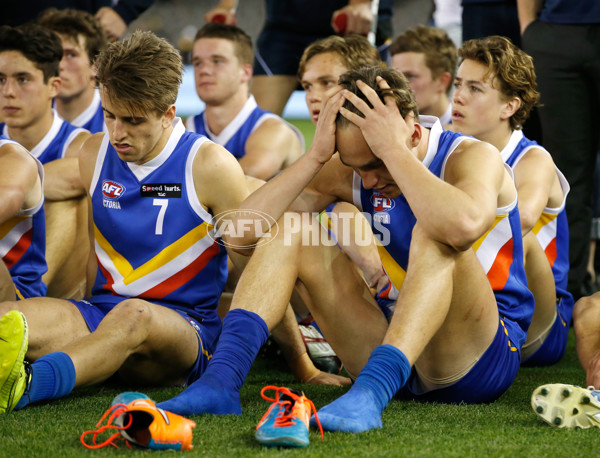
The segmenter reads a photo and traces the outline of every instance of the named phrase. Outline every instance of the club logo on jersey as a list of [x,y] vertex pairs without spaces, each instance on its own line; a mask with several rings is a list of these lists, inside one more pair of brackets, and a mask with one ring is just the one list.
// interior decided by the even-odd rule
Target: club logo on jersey
[[140,190],[140,197],[150,197],[173,198],[181,198],[182,190],[182,183],[155,183],[153,184],[147,184],[141,185]]
[[102,186],[102,192],[104,197],[111,199],[118,199],[122,196],[125,191],[125,187],[117,182],[109,180],[104,180]]
[[395,207],[395,202],[391,199],[380,193],[374,192],[371,196],[370,200],[372,205],[375,212],[383,212],[391,210]]

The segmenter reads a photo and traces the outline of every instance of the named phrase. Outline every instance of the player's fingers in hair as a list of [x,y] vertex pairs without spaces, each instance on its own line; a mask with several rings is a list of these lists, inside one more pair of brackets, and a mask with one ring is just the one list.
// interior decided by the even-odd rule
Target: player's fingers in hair
[[340,114],[355,125],[360,128],[365,124],[365,119],[357,114],[347,109],[342,106],[339,110]]
[[361,80],[357,80],[357,86],[369,101],[373,107],[373,108],[377,109],[379,107],[383,107],[383,104],[379,96],[375,90]]
[[365,115],[372,109],[367,103],[367,102],[362,99],[357,95],[345,89],[344,94],[345,98],[349,101],[361,112]]

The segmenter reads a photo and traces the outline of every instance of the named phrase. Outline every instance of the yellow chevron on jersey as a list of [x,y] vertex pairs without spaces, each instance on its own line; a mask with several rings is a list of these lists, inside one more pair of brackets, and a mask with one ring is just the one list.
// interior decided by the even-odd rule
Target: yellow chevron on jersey
[[[395,288],[399,291],[402,286],[406,276],[406,271],[398,264],[384,247],[378,244],[377,246],[378,252],[386,273],[390,279]],[[390,297],[390,299],[396,299],[396,297]]]
[[541,215],[539,220],[532,229],[532,231],[536,236],[541,246],[545,250],[548,245],[556,238],[557,230],[557,220],[558,214],[552,214],[544,212]]
[[19,240],[22,235],[32,228],[32,219],[27,216],[17,216],[12,218],[11,218],[0,225],[0,240],[11,240],[15,242],[11,246]]
[[204,222],[164,249],[152,258],[137,268],[133,268],[126,258],[116,251],[101,233],[94,224],[94,230],[96,242],[96,254],[101,265],[112,277],[114,281],[113,287],[116,292],[123,295],[136,296],[168,279],[186,266],[193,262],[215,243],[214,238],[208,235],[214,228],[214,226]]
[[491,227],[473,244],[473,248],[487,276],[499,253],[503,246],[512,239],[512,233],[508,214],[501,214],[496,216],[495,220]]

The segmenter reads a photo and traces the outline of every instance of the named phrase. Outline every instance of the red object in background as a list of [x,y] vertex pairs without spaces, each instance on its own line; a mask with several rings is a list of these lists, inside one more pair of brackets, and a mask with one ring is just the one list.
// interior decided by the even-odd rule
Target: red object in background
[[334,23],[337,28],[337,33],[342,34],[344,34],[346,30],[347,26],[348,18],[346,13],[340,13],[335,17],[334,22]]
[[[225,23],[226,21],[226,15],[224,14],[218,13],[213,16],[211,20],[212,23]],[[236,23],[235,17],[232,24],[235,25]]]

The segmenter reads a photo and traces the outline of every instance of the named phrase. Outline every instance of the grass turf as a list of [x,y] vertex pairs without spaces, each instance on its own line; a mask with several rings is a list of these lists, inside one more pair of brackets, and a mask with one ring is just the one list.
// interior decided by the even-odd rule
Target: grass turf
[[[198,423],[194,433],[194,450],[184,456],[272,456],[276,454],[312,456],[459,456],[568,456],[589,455],[600,446],[599,430],[559,430],[546,425],[531,410],[529,398],[534,388],[541,384],[555,382],[583,384],[584,375],[575,355],[573,335],[571,335],[567,353],[561,362],[551,368],[522,368],[511,388],[495,403],[487,405],[457,405],[427,404],[410,401],[392,401],[384,413],[382,429],[357,434],[325,433],[325,441],[321,441],[318,432],[311,432],[311,445],[306,449],[268,449],[254,441],[254,428],[269,405],[259,394],[262,387],[270,384],[302,388],[319,409],[345,392],[347,388],[314,386],[297,383],[286,369],[285,364],[272,350],[262,353],[253,367],[241,392],[243,411],[241,416],[204,416],[192,417]],[[124,389],[114,386],[103,386],[78,390],[67,398],[50,403],[38,405],[4,416],[0,420],[0,457],[59,456],[63,457],[140,455],[149,451],[107,448],[95,451],[86,450],[79,442],[79,436],[85,429],[92,429],[115,395]],[[145,390],[148,395],[159,402],[180,393],[179,388]]]

